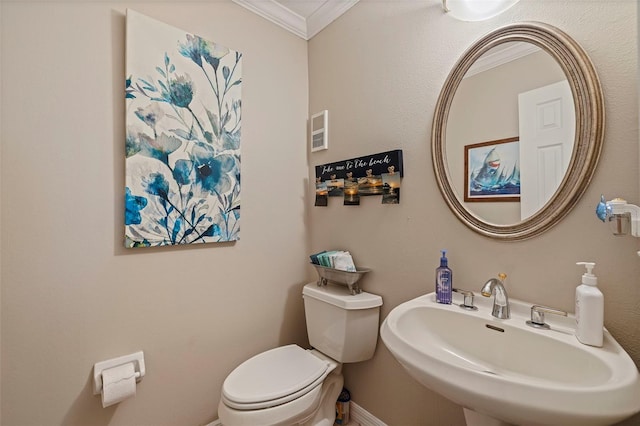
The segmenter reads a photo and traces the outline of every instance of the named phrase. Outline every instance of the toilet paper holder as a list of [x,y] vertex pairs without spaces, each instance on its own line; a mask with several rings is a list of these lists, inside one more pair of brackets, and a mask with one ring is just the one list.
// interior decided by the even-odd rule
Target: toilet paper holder
[[119,357],[99,362],[94,365],[93,377],[94,379],[94,384],[93,395],[99,395],[103,389],[102,372],[107,369],[112,368],[129,363],[133,363],[135,372],[136,382],[140,382],[146,372],[145,367],[143,351],[139,351],[132,354]]

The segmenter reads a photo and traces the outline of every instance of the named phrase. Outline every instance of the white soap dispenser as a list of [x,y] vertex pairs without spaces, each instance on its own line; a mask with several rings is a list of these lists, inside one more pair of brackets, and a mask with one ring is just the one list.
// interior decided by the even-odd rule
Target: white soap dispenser
[[604,296],[597,286],[597,277],[592,273],[595,263],[591,262],[578,262],[577,265],[583,265],[588,269],[586,273],[582,275],[582,284],[577,287],[575,301],[576,332],[576,336],[579,341],[584,344],[594,346],[601,347],[603,343]]

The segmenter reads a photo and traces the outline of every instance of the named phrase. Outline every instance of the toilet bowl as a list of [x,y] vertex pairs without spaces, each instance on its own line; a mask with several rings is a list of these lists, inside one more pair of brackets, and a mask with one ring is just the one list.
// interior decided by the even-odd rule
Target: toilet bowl
[[[340,364],[313,350],[306,350],[296,345],[288,345],[261,353],[246,361],[234,370],[225,380],[222,397],[218,409],[219,415],[225,426],[244,425],[320,425],[319,419],[314,419],[317,414],[328,412],[329,417],[335,413],[335,402],[342,388],[343,378]],[[324,402],[328,407],[320,407]]]
[[218,409],[219,418],[224,426],[310,425],[317,426],[332,426],[335,419],[335,404],[343,386],[342,363],[363,361],[371,358],[375,350],[379,319],[379,310],[382,303],[382,297],[368,293],[351,295],[347,287],[329,285],[320,287],[313,283],[304,286],[303,295],[309,340],[314,349],[306,350],[296,345],[278,347],[258,354],[242,363],[231,372],[224,382]]

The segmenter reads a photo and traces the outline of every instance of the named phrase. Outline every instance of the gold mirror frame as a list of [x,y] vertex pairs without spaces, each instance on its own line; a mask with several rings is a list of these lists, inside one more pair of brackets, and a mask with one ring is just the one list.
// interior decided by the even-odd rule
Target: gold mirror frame
[[[446,80],[437,102],[434,115],[432,131],[432,158],[436,180],[444,199],[453,212],[463,223],[474,231],[488,237],[506,241],[522,240],[539,235],[556,224],[569,213],[583,195],[593,176],[601,153],[605,122],[603,96],[600,82],[592,62],[580,45],[564,32],[552,26],[536,22],[527,22],[507,25],[491,32],[474,43],[462,56],[455,65]],[[507,42],[526,42],[536,45],[552,56],[564,71],[572,91],[575,108],[576,126],[574,148],[567,172],[556,193],[536,214],[518,223],[507,225],[496,225],[482,220],[466,209],[452,185],[448,167],[445,144],[448,117],[454,96],[465,74],[477,59],[491,48]]]

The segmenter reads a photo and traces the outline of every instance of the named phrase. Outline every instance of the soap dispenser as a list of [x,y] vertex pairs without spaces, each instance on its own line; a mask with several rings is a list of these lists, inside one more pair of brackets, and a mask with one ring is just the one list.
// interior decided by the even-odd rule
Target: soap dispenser
[[584,344],[594,346],[601,347],[603,343],[604,298],[602,293],[597,286],[597,278],[593,273],[593,269],[596,263],[588,262],[578,262],[577,265],[585,265],[587,272],[582,277],[582,284],[577,287],[575,301],[576,332],[576,336],[579,341]]
[[452,302],[452,291],[453,287],[452,280],[452,272],[448,265],[448,260],[446,256],[446,250],[442,250],[442,256],[440,260],[440,266],[436,270],[436,303],[451,304]]

